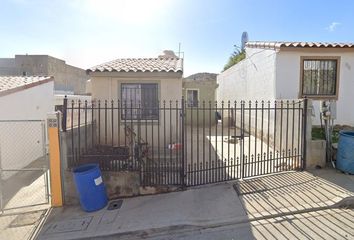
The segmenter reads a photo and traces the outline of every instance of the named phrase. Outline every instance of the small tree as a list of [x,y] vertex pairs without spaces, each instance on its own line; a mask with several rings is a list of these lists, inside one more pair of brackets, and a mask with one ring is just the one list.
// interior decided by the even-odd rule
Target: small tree
[[245,59],[246,53],[245,55],[245,50],[243,50],[235,49],[235,50],[230,57],[227,63],[228,64],[225,64],[223,71],[224,69],[224,71],[236,64],[244,59]]

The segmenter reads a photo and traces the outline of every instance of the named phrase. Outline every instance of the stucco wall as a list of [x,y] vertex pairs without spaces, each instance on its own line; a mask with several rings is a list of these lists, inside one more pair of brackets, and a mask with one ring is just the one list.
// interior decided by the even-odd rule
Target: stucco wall
[[[281,51],[277,54],[276,83],[276,97],[279,99],[293,99],[299,97],[300,87],[300,56],[340,56],[339,81],[339,89],[337,105],[337,119],[334,123],[343,124],[354,125],[354,111],[352,111],[351,106],[354,101],[353,88],[354,90],[354,50],[319,49],[313,49],[315,50],[287,51]],[[320,119],[319,115],[320,109],[320,101],[316,100],[313,103],[313,124],[318,126],[320,123]]]
[[55,76],[55,90],[62,90],[71,91],[77,94],[86,94],[86,82],[89,78],[85,71],[85,70],[66,64],[65,61],[55,58],[48,56],[48,74],[54,76]]
[[[191,89],[199,91],[199,111],[187,107],[186,112],[186,123],[188,124],[192,123],[195,124],[199,123],[201,125],[205,124],[207,126],[215,124],[215,111],[211,111],[207,110],[210,106],[215,106],[216,96],[216,92],[217,86],[216,81],[197,81],[189,80],[183,82],[183,95],[185,100],[187,100],[186,95],[187,97],[187,90]],[[207,109],[205,111],[201,110],[204,107]],[[203,111],[205,117],[203,120]],[[204,106],[203,105],[204,100]],[[211,103],[211,105],[208,104]]]
[[274,50],[252,49],[247,48],[246,51],[246,59],[245,59],[232,67],[221,73],[217,77],[217,83],[219,84],[217,92],[217,101],[252,100],[272,100],[275,96],[275,90],[274,86],[275,82],[275,65],[276,53]]
[[0,58],[0,75],[6,76],[13,75],[17,75],[22,74],[18,71],[20,70],[16,68],[15,59],[13,58]]
[[76,94],[86,94],[86,81],[88,80],[88,76],[85,70],[69,65],[63,60],[46,55],[15,55],[15,58],[6,58],[0,59],[0,75],[23,75],[24,71],[27,75],[54,76],[55,78],[55,87],[54,85],[56,91],[67,91],[72,92]]

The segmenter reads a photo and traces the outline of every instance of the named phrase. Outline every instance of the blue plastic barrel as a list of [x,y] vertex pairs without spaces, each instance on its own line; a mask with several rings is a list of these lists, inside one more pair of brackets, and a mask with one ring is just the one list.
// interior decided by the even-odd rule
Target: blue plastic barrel
[[354,174],[354,132],[352,131],[340,131],[337,153],[336,168],[346,173]]
[[74,169],[73,173],[77,190],[79,197],[81,206],[84,211],[89,212],[95,211],[101,209],[107,205],[108,200],[105,186],[102,180],[101,172],[98,164],[87,164],[78,167]]

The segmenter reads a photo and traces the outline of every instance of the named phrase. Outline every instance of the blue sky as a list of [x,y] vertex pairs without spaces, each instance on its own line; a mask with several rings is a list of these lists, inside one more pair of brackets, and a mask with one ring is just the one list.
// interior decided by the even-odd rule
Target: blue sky
[[234,48],[233,45],[240,45],[240,38],[243,31],[248,31],[250,40],[323,41],[354,42],[354,1],[348,0],[327,1],[323,0],[271,1],[251,0],[100,0],[1,0],[0,9],[0,57],[12,57],[16,54],[47,54],[66,60],[68,64],[86,68],[117,58],[128,57],[155,57],[165,49],[177,50],[180,41],[185,57],[185,76],[198,72],[220,72]]

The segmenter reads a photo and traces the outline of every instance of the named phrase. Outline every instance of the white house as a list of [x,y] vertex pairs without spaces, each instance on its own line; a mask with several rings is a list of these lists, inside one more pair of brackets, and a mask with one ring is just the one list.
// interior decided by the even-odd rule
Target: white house
[[45,120],[48,112],[53,112],[54,110],[53,100],[54,82],[54,77],[26,76],[0,76],[0,110],[1,108],[0,120]]
[[335,101],[336,117],[335,123],[341,124],[354,125],[354,111],[351,107],[354,100],[354,44],[307,42],[269,42],[251,41],[246,43],[246,58],[237,64],[218,75],[217,80],[218,85],[217,96],[218,101],[237,100],[256,100],[295,99],[306,97],[313,100],[313,124],[320,124],[320,100],[331,100]]
[[9,169],[21,169],[32,163],[36,160],[44,156],[45,150],[46,133],[44,130],[44,121],[47,117],[47,113],[54,111],[53,99],[54,81],[54,77],[24,76],[0,76],[0,159],[0,163],[3,170],[3,177],[6,179],[15,174],[17,171],[5,171]]

